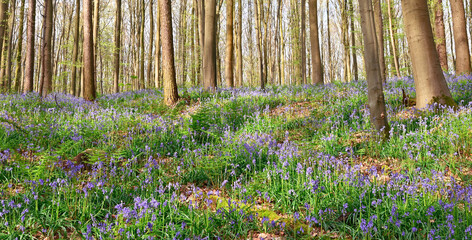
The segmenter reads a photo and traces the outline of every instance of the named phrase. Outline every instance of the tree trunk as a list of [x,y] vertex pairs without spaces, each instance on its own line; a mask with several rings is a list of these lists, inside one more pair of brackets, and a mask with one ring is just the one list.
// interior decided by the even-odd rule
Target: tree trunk
[[237,81],[236,86],[241,87],[243,84],[243,73],[242,44],[242,23],[243,25],[242,18],[242,9],[243,0],[239,0],[238,11],[238,16],[237,37],[237,64],[237,70],[236,77]]
[[14,88],[15,92],[19,93],[21,83],[22,67],[21,61],[22,59],[23,37],[24,22],[24,18],[25,0],[21,0],[20,17],[19,29],[18,44],[16,58],[16,67],[17,65],[15,76],[15,83]]
[[153,11],[154,13],[153,6],[153,0],[150,0],[149,3],[150,26],[150,35],[149,48],[148,59],[147,78],[147,82],[148,88],[151,88],[152,84],[152,79],[151,75],[152,69],[152,64],[153,48],[154,34]]
[[262,5],[261,0],[256,0],[255,7],[256,5],[256,10],[255,14],[256,18],[256,25],[257,37],[258,41],[257,41],[259,57],[259,69],[260,85],[261,89],[265,89],[264,65],[263,67],[264,62],[263,57],[263,50],[262,35],[262,31],[261,27],[262,23]]
[[186,61],[186,46],[187,24],[187,7],[186,2],[188,1],[183,1],[180,7],[179,34],[179,52],[181,57],[181,61],[179,65],[181,66],[181,81],[183,86],[185,86],[186,76],[187,76]]
[[312,64],[312,84],[323,84],[323,73],[322,69],[320,51],[319,44],[318,23],[317,4],[317,0],[309,0],[309,6],[310,36],[311,50],[312,58],[311,56]]
[[145,1],[143,0],[141,2],[141,14],[139,39],[139,48],[140,46],[139,61],[139,89],[144,89],[146,88],[145,83],[145,73],[144,75],[145,69],[145,47],[144,40],[145,20]]
[[467,32],[466,27],[465,12],[463,2],[462,0],[450,0],[451,9],[453,21],[453,27],[454,41],[456,56],[456,75],[469,74],[471,71],[469,50]]
[[436,0],[434,8],[435,34],[436,49],[438,53],[441,66],[443,70],[447,72],[448,70],[447,56],[446,43],[445,28],[443,16],[444,16],[443,8],[442,4],[442,0]]
[[300,70],[303,84],[307,84],[306,69],[306,26],[305,28],[306,22],[306,0],[301,0],[301,18],[300,37],[300,41],[301,45],[300,50],[300,55],[301,59]]
[[[6,36],[6,32],[8,28],[8,20],[9,0],[2,0],[0,3],[0,66],[3,66],[4,64],[5,63],[1,62],[2,57],[4,54],[3,50],[3,46]],[[0,79],[0,82],[2,82],[2,79]]]
[[204,84],[204,88],[208,90],[215,90],[217,85],[217,80],[216,57],[216,20],[216,0],[206,0],[205,3],[205,20],[204,35],[203,58],[203,64]]
[[383,138],[388,138],[390,128],[388,123],[383,90],[380,64],[379,57],[379,48],[377,43],[376,24],[373,10],[372,9],[372,0],[360,0],[359,4],[361,16],[361,25],[364,38],[364,49],[365,67],[367,76],[368,90],[368,100],[370,112],[370,118],[377,131],[381,132]]
[[33,91],[34,69],[35,41],[35,34],[36,0],[30,0],[29,3],[28,15],[27,28],[27,42],[26,53],[25,70],[24,87],[23,92],[25,93]]
[[411,57],[416,91],[416,104],[417,108],[425,108],[429,104],[436,102],[449,105],[455,105],[442,72],[437,53],[435,47],[428,10],[427,0],[402,0],[402,7],[406,33]]
[[326,7],[327,25],[327,35],[328,61],[329,71],[326,72],[328,72],[328,76],[329,82],[331,82],[333,77],[333,72],[332,59],[331,48],[330,29],[330,15],[329,11],[330,9],[329,4],[330,0],[327,0]]
[[400,72],[398,59],[397,52],[397,47],[395,43],[395,35],[393,31],[392,15],[392,11],[391,7],[390,0],[387,0],[388,13],[389,21],[390,40],[391,44],[391,50],[393,54],[393,58],[395,69],[396,74],[399,78],[401,77]]
[[[199,30],[200,50],[200,55],[202,60],[200,72],[201,72],[201,76],[200,77],[203,82],[204,86],[206,81],[204,78],[205,78],[204,65],[204,57],[205,29],[205,1],[203,0],[197,0],[198,4],[197,8],[198,18]],[[213,3],[215,1],[214,0],[211,2]],[[216,1],[214,4],[216,5]]]
[[44,20],[45,26],[44,31],[42,51],[42,69],[43,67],[42,78],[43,85],[40,91],[40,95],[44,98],[49,94],[52,89],[52,44],[51,39],[52,41],[53,19],[53,7],[52,0],[45,0],[45,7]]
[[234,4],[233,0],[227,0],[226,3],[226,64],[225,68],[226,82],[226,87],[233,88],[234,86],[234,82],[233,80],[234,76],[233,63],[234,55],[233,34],[234,8]]
[[154,79],[155,87],[158,88],[160,87],[160,56],[161,50],[160,31],[160,1],[162,0],[157,0],[157,4],[156,21],[156,43],[155,63],[155,70]]
[[85,100],[90,101],[94,101],[96,98],[96,96],[95,71],[94,44],[93,43],[93,7],[92,0],[83,0],[84,33],[83,46],[83,96]]
[[11,61],[12,55],[12,48],[13,34],[15,27],[15,16],[16,4],[16,0],[15,0],[11,6],[8,22],[8,26],[9,28],[5,34],[8,37],[4,39],[4,47],[2,59],[2,70],[0,74],[0,77],[3,81],[3,89],[9,91],[11,90],[11,73],[12,59]]
[[100,6],[100,0],[93,0],[93,4],[94,8],[93,13],[93,53],[94,61],[93,59],[94,67],[94,76],[93,74],[94,80],[94,88],[97,89],[97,78],[96,80],[97,74],[97,68],[96,64],[98,56],[98,52],[99,28],[99,24],[100,18],[99,20]]
[[72,64],[71,83],[70,94],[76,96],[80,95],[79,94],[76,90],[77,82],[77,69],[79,64],[78,59],[79,51],[79,47],[80,19],[80,0],[76,0],[76,17],[74,25],[74,45],[72,55]]
[[384,43],[383,24],[382,15],[381,4],[381,0],[371,0],[373,1],[374,21],[376,32],[376,33],[378,48],[379,57],[378,55],[381,77],[383,83],[386,81],[386,70],[384,48]]
[[352,67],[353,69],[354,81],[358,81],[358,72],[357,55],[355,33],[354,21],[355,21],[353,5],[353,0],[349,0],[349,11],[350,17],[351,23],[350,21],[351,38],[352,58],[353,65]]
[[159,0],[160,13],[160,17],[162,48],[163,71],[164,81],[164,98],[165,104],[169,106],[175,104],[179,99],[177,87],[174,60],[173,33],[172,21],[171,0]]
[[[119,85],[120,81],[120,67],[121,39],[121,0],[116,0],[116,10],[115,27],[115,31],[114,35],[115,39],[114,38],[115,43],[114,56],[114,92],[117,93],[120,91]],[[76,0],[79,1],[81,0]]]

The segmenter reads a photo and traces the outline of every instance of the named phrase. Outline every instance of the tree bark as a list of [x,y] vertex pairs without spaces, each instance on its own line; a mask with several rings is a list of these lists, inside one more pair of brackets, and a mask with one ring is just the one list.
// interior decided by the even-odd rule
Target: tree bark
[[[3,50],[3,46],[6,36],[6,32],[8,28],[8,16],[9,4],[10,0],[2,0],[0,3],[0,65],[3,69],[4,62],[1,62],[4,54]],[[0,82],[2,82],[2,79],[0,79]]]
[[353,5],[353,0],[349,0],[349,13],[351,21],[350,23],[351,37],[352,58],[353,65],[352,69],[353,68],[354,81],[358,81],[358,72],[357,55],[355,33],[354,21],[355,21]]
[[115,25],[114,42],[115,40],[114,57],[114,92],[117,93],[120,91],[119,85],[120,81],[120,71],[121,67],[120,67],[121,39],[121,7],[121,0],[116,0],[116,10]]
[[399,64],[397,53],[397,47],[395,43],[395,36],[393,28],[391,8],[390,0],[387,0],[388,13],[389,21],[389,29],[390,35],[391,49],[393,54],[393,58],[395,69],[396,76],[400,78],[401,77],[400,73]]
[[242,8],[243,0],[239,0],[238,11],[238,16],[237,37],[237,64],[237,70],[236,77],[237,81],[236,86],[241,87],[243,84],[243,73],[242,44],[242,23],[243,25],[242,18]]
[[35,49],[34,51],[35,43],[35,32],[36,4],[36,0],[30,0],[29,3],[28,15],[27,28],[27,42],[26,53],[25,70],[24,87],[23,92],[25,93],[33,91],[34,69],[34,61]]
[[202,61],[200,67],[201,76],[200,77],[204,85],[205,85],[205,76],[203,59],[204,57],[204,53],[205,33],[205,1],[203,0],[197,0],[198,4],[197,8],[198,18],[199,31],[200,49],[200,56],[202,57]]
[[179,99],[177,87],[174,61],[173,32],[172,21],[171,0],[159,0],[160,14],[162,49],[163,70],[164,84],[164,98],[165,104],[169,106],[175,104]]
[[42,58],[42,69],[43,67],[42,78],[43,85],[40,91],[40,95],[44,98],[51,92],[52,88],[52,41],[51,43],[52,38],[53,22],[53,7],[52,0],[45,0],[45,9],[44,20],[45,24],[43,41],[42,52],[43,57]]
[[378,48],[379,57],[378,55],[381,77],[383,83],[386,81],[386,70],[384,48],[384,43],[383,24],[382,15],[381,4],[381,0],[371,0],[373,1],[374,21],[376,32],[376,33]]
[[155,63],[155,70],[154,79],[155,87],[158,88],[160,87],[160,58],[161,50],[160,31],[160,1],[162,0],[157,0],[157,4],[156,21],[156,43]]
[[300,55],[301,59],[300,70],[303,84],[307,84],[306,69],[306,26],[305,28],[306,22],[306,0],[301,0],[301,14],[300,41],[301,45],[300,50]]
[[153,6],[153,0],[150,0],[149,3],[150,26],[150,35],[149,48],[148,59],[147,78],[147,82],[148,88],[151,88],[152,84],[152,79],[151,75],[152,69],[152,64],[153,48],[154,34],[153,11],[154,13]]
[[205,20],[204,35],[203,58],[203,64],[204,84],[204,88],[208,90],[215,90],[217,86],[216,49],[216,13],[216,0],[206,0],[205,3]]
[[93,7],[92,0],[83,0],[84,33],[83,46],[83,82],[83,96],[85,100],[90,101],[94,101],[96,98],[96,96],[95,71],[94,44],[93,43]]
[[74,25],[74,45],[72,55],[72,64],[71,83],[70,94],[76,96],[80,95],[79,94],[76,90],[77,86],[77,69],[79,64],[78,59],[79,51],[79,47],[80,19],[80,0],[76,0],[76,6],[75,4],[76,10],[76,17]]
[[309,0],[309,6],[310,36],[311,50],[312,58],[311,56],[312,64],[312,84],[323,84],[323,73],[322,69],[320,52],[319,43],[318,23],[317,4],[317,0]]
[[143,0],[141,2],[141,15],[139,37],[139,46],[140,50],[139,57],[139,74],[138,78],[139,82],[139,89],[143,89],[146,87],[145,84],[145,47],[144,40],[145,20],[145,1]]
[[12,59],[11,61],[12,54],[12,50],[13,32],[15,28],[15,18],[16,0],[14,0],[10,10],[8,22],[8,29],[5,33],[6,38],[4,39],[4,43],[3,47],[4,47],[2,58],[2,67],[0,75],[1,80],[3,81],[2,86],[4,90],[11,91],[11,71]]
[[100,0],[93,0],[93,8],[94,6],[93,15],[93,53],[94,61],[93,59],[94,67],[94,88],[97,89],[97,78],[96,80],[97,74],[97,68],[96,64],[98,56],[98,50],[99,28],[99,24],[100,18],[99,20],[100,6]]
[[456,75],[469,74],[471,71],[469,50],[467,33],[466,26],[465,14],[464,5],[462,0],[450,0],[451,9],[453,21],[453,27],[454,41],[456,56]]
[[16,69],[14,90],[18,93],[20,89],[21,81],[22,70],[21,63],[22,58],[23,40],[24,19],[25,1],[26,0],[21,0],[20,17],[19,29],[18,44],[16,58],[16,64],[17,68]]
[[364,38],[364,49],[365,67],[367,76],[368,90],[368,100],[370,112],[370,118],[377,131],[381,133],[384,138],[388,138],[390,128],[388,123],[382,84],[381,71],[379,59],[379,47],[377,43],[376,25],[374,13],[372,9],[372,0],[360,0],[359,4],[361,16],[361,25]]
[[186,86],[185,85],[187,75],[186,62],[186,46],[187,24],[187,8],[186,1],[182,1],[180,8],[179,33],[179,52],[181,57],[181,61],[179,65],[181,66],[181,79],[182,85]]
[[259,57],[259,69],[260,85],[261,89],[265,89],[264,64],[263,53],[262,32],[261,26],[262,24],[262,5],[261,0],[256,0],[255,7],[256,5],[255,17],[256,15],[256,25],[257,37],[258,41],[257,41]]
[[232,88],[234,87],[234,72],[233,67],[234,53],[233,37],[234,5],[234,1],[232,0],[227,0],[226,3],[226,64],[225,68],[226,82],[227,87]]
[[416,91],[416,107],[422,109],[435,102],[442,104],[455,105],[442,72],[434,42],[427,4],[427,0],[402,0],[402,7],[406,34],[411,58]]
[[442,4],[442,0],[436,0],[434,8],[435,31],[435,35],[436,49],[438,53],[441,66],[443,70],[447,72],[448,70],[447,56],[446,43],[445,28],[443,16],[444,16],[443,8]]

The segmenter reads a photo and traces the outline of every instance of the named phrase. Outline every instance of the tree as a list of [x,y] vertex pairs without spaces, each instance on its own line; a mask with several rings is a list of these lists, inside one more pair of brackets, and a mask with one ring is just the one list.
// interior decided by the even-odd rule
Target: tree
[[40,95],[44,98],[51,92],[52,88],[52,41],[53,19],[53,5],[52,0],[45,0],[45,7],[44,12],[45,10],[44,19],[45,25],[44,31],[42,51],[42,66],[43,70],[42,75],[42,88],[40,88]]
[[115,40],[114,57],[114,92],[117,93],[121,90],[119,89],[120,75],[120,63],[121,41],[121,0],[116,0],[116,7],[115,28],[115,37],[114,42]]
[[393,28],[392,13],[391,14],[392,10],[391,7],[390,0],[387,0],[387,4],[389,23],[389,27],[391,48],[390,48],[393,54],[393,59],[395,68],[395,72],[398,78],[399,76],[400,78],[400,72],[397,53],[397,48],[395,42],[395,36]]
[[76,16],[74,24],[74,43],[72,55],[72,64],[71,83],[70,94],[77,96],[80,94],[76,92],[77,80],[77,70],[79,62],[78,63],[79,48],[79,44],[80,38],[79,40],[80,26],[80,0],[76,0],[76,4],[75,6],[76,8],[75,13],[76,11]]
[[376,26],[374,19],[374,12],[372,8],[372,0],[360,0],[359,3],[361,19],[361,25],[364,38],[364,51],[365,67],[367,76],[368,90],[368,101],[370,112],[370,118],[377,131],[381,132],[384,138],[388,138],[390,128],[388,123],[384,97],[382,83],[381,71],[379,59],[379,47],[377,43]]
[[156,23],[156,43],[155,41],[156,46],[155,61],[154,59],[155,64],[155,68],[154,77],[155,87],[158,88],[160,87],[160,60],[161,50],[160,31],[160,0],[157,0],[157,4]]
[[305,25],[306,21],[306,0],[301,0],[301,15],[300,40],[301,44],[300,51],[301,62],[300,66],[301,78],[303,84],[307,84],[306,69],[306,29]]
[[434,29],[435,31],[435,35],[436,49],[438,53],[441,66],[443,70],[444,71],[448,71],[447,55],[446,44],[445,28],[443,16],[444,16],[443,8],[442,4],[442,0],[437,0],[434,4],[434,19],[435,25]]
[[159,0],[160,14],[161,39],[162,43],[162,54],[164,85],[164,98],[165,104],[169,106],[175,104],[178,100],[179,97],[177,88],[176,79],[175,67],[174,62],[174,55],[172,19],[171,4],[171,0]]
[[217,85],[216,47],[216,0],[206,0],[205,3],[204,35],[203,58],[203,62],[204,88],[208,90],[215,90]]
[[21,83],[21,73],[22,73],[21,69],[21,64],[23,41],[24,18],[25,1],[26,0],[21,0],[20,17],[18,43],[16,58],[16,63],[17,69],[16,67],[15,82],[15,92],[19,92],[20,87]]
[[234,57],[233,34],[233,26],[234,16],[233,18],[234,12],[234,4],[233,0],[227,0],[226,3],[226,58],[226,64],[225,68],[226,82],[227,87],[231,88],[234,87],[234,83],[233,79],[234,77],[233,62]]
[[467,74],[471,72],[470,59],[468,41],[466,26],[465,13],[463,2],[462,0],[450,0],[451,9],[453,21],[453,25],[454,41],[456,56],[456,74],[460,75],[461,74]]
[[428,9],[427,0],[401,0],[406,34],[411,58],[416,91],[416,107],[421,109],[427,107],[427,105],[436,102],[442,104],[455,105],[442,72],[434,42]]
[[36,9],[36,0],[30,0],[29,3],[28,15],[27,26],[27,42],[26,53],[25,68],[24,87],[23,92],[25,93],[33,91],[34,67],[34,58],[35,52],[34,48],[35,42],[35,23],[36,13],[35,15]]
[[237,35],[236,39],[237,45],[236,62],[237,60],[236,75],[237,83],[234,85],[240,86],[238,87],[242,86],[243,82],[243,69],[242,48],[242,8],[243,0],[239,0],[238,5],[238,16]]
[[323,74],[321,60],[319,44],[318,24],[317,5],[317,0],[309,0],[309,6],[310,36],[311,50],[312,58],[312,84],[323,84]]
[[255,7],[256,5],[255,17],[256,15],[256,21],[257,41],[259,57],[259,69],[260,85],[261,89],[265,89],[265,78],[264,65],[263,48],[263,44],[262,37],[263,39],[262,32],[262,21],[263,15],[262,17],[263,12],[262,8],[263,6],[261,0],[256,0]]
[[[375,25],[377,42],[378,46],[378,51],[379,57],[378,55],[381,78],[384,83],[386,80],[386,71],[384,48],[384,43],[383,24],[382,15],[381,4],[380,0],[371,0],[373,1],[374,21]],[[363,1],[364,0],[359,0],[359,2]]]
[[84,81],[83,86],[83,96],[85,100],[90,101],[95,101],[96,97],[95,71],[95,59],[94,55],[93,32],[93,7],[92,0],[83,0],[83,6],[84,28],[83,51],[83,77]]
[[154,13],[153,6],[153,0],[150,0],[149,3],[150,26],[150,40],[149,44],[148,63],[147,73],[148,83],[148,88],[151,88],[152,84],[151,85],[152,79],[151,73],[152,71],[152,64],[153,48],[154,34],[153,11]]

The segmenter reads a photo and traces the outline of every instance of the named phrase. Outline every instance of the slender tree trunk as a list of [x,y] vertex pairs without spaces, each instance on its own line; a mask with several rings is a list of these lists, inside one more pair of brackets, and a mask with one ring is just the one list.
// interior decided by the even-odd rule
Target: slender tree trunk
[[265,89],[264,65],[263,67],[264,62],[263,57],[263,50],[262,35],[262,31],[261,27],[262,23],[262,5],[261,0],[256,0],[256,10],[255,14],[256,18],[256,27],[257,37],[258,41],[257,41],[259,57],[259,69],[260,85],[261,89]]
[[236,86],[241,87],[243,84],[243,73],[242,44],[242,23],[243,25],[242,18],[242,9],[243,0],[239,0],[238,4],[238,16],[237,37],[237,70],[236,77],[237,81]]
[[323,73],[322,69],[320,51],[319,44],[318,23],[317,4],[317,0],[309,0],[309,6],[310,36],[311,50],[312,58],[311,56],[312,64],[312,84],[323,84]]
[[155,64],[155,72],[154,79],[155,87],[158,88],[160,87],[160,54],[161,50],[160,31],[160,1],[162,0],[157,0],[157,4],[156,21],[156,45]]
[[373,10],[372,9],[372,0],[367,0],[363,1],[359,1],[360,10],[362,23],[361,23],[364,40],[364,49],[365,67],[367,76],[368,90],[368,100],[370,112],[370,118],[377,131],[381,132],[381,133],[384,138],[388,138],[390,128],[388,123],[383,90],[379,57],[379,48],[377,43],[376,24]]
[[43,67],[42,78],[43,85],[40,91],[40,95],[44,98],[49,94],[52,89],[52,44],[51,39],[52,41],[53,19],[53,5],[52,0],[45,0],[45,9],[44,20],[45,24],[43,41],[42,54],[43,55],[42,60],[42,69]]
[[139,59],[139,88],[142,89],[146,88],[145,83],[145,46],[144,42],[145,14],[145,1],[143,0],[141,2],[141,15],[139,37],[139,44],[140,48]]
[[120,91],[119,85],[120,81],[120,72],[121,66],[120,68],[121,60],[120,62],[121,44],[121,0],[116,0],[116,8],[115,27],[115,31],[114,35],[115,39],[114,38],[115,43],[114,54],[114,92],[117,93]]
[[83,48],[83,96],[85,100],[90,101],[94,101],[96,98],[96,96],[95,71],[94,44],[93,43],[93,7],[92,0],[83,0],[84,33]]
[[11,80],[12,52],[12,48],[13,34],[15,27],[15,18],[16,0],[15,0],[11,6],[11,8],[8,21],[8,26],[9,28],[5,34],[8,37],[4,39],[4,45],[2,65],[2,70],[0,76],[0,77],[3,81],[3,89],[10,91],[11,89]]
[[416,106],[421,109],[434,102],[450,105],[455,105],[441,69],[437,52],[435,47],[427,4],[427,0],[402,0],[402,7],[406,33],[411,56],[416,92]]
[[94,89],[97,89],[97,78],[96,80],[97,74],[97,68],[96,64],[98,56],[98,50],[99,44],[98,46],[99,34],[99,24],[100,18],[99,20],[100,6],[100,0],[92,0],[94,9],[93,12],[93,53],[94,61],[93,59],[94,67],[94,72],[93,76],[94,78],[93,84],[94,82]]
[[204,64],[204,55],[205,47],[204,49],[205,37],[205,1],[203,0],[197,0],[198,4],[197,8],[198,18],[199,30],[200,50],[200,56],[202,57],[201,70],[200,68],[201,75],[200,77],[204,85],[205,85],[206,80],[204,79],[205,77]]
[[387,77],[386,76],[386,70],[384,48],[384,43],[383,24],[382,15],[381,4],[381,0],[371,0],[373,1],[374,21],[375,25],[379,56],[378,57],[382,82],[385,82]]
[[234,74],[233,66],[234,54],[233,36],[234,6],[234,1],[232,0],[227,0],[226,3],[226,69],[225,67],[226,83],[227,87],[232,88],[234,87],[234,80],[233,82]]
[[177,87],[174,60],[173,33],[172,21],[171,0],[159,0],[160,13],[160,17],[162,48],[162,52],[164,80],[164,98],[165,104],[169,106],[175,104],[179,99]]
[[357,56],[355,32],[354,21],[355,21],[353,4],[353,0],[349,0],[349,13],[351,21],[350,23],[351,39],[352,57],[353,67],[352,65],[353,71],[353,77],[355,81],[358,81],[358,71]]
[[392,17],[392,12],[390,0],[387,0],[388,13],[389,21],[389,25],[391,48],[393,54],[393,58],[394,62],[395,70],[397,77],[401,78],[398,60],[396,44],[395,43],[395,36],[393,28]]
[[[9,13],[8,15],[9,8],[9,4],[10,0],[2,0],[1,2],[0,0],[0,65],[2,69],[4,64],[2,61],[4,53],[3,51],[4,47],[3,46],[4,42],[7,37],[6,32],[8,28],[8,19]],[[2,82],[2,79],[0,79],[0,82]]]
[[76,11],[76,16],[74,24],[74,45],[72,55],[72,64],[71,83],[70,94],[76,96],[80,95],[79,94],[76,90],[77,82],[77,69],[79,64],[78,60],[79,47],[80,19],[80,0],[76,0],[76,4],[75,6],[76,8],[75,13]]
[[25,93],[33,91],[34,67],[34,58],[35,52],[34,48],[35,44],[35,34],[36,0],[30,0],[29,3],[28,15],[27,28],[27,42],[26,53],[25,70],[24,87],[23,92]]
[[[265,86],[268,82],[268,72],[269,74],[268,67],[268,46],[269,40],[268,42],[269,18],[271,10],[271,4],[268,4],[267,10],[264,10],[264,7],[263,0],[261,0],[261,16],[263,20],[264,18],[264,37],[262,42],[263,44],[263,59],[264,73],[263,78],[264,84]],[[306,70],[305,72],[305,79],[306,77]],[[306,49],[305,51],[305,57],[306,55]],[[305,37],[305,32],[304,35]]]
[[301,59],[300,70],[303,84],[307,84],[306,69],[306,26],[305,28],[306,22],[306,0],[301,0],[301,14],[300,41],[301,45],[300,50],[300,55]]
[[19,29],[18,44],[16,58],[16,67],[17,65],[15,76],[15,80],[14,91],[18,93],[20,89],[21,83],[22,64],[21,63],[22,58],[23,40],[24,19],[25,0],[21,0],[20,16],[18,17],[20,18]]
[[436,49],[438,53],[441,66],[443,70],[447,72],[448,71],[447,54],[446,47],[446,43],[445,28],[443,16],[444,16],[443,8],[442,4],[442,0],[436,0],[434,7],[435,35]]
[[215,90],[217,85],[217,77],[216,54],[216,34],[216,0],[205,0],[205,20],[204,35],[203,58],[203,64],[204,84],[204,88],[208,90]]
[[333,71],[332,60],[331,47],[330,28],[330,15],[329,11],[330,9],[329,4],[330,0],[327,0],[326,3],[326,7],[327,25],[327,35],[328,61],[329,70],[328,73],[329,82],[331,82],[333,77]]
[[186,63],[186,46],[187,24],[187,13],[186,15],[187,8],[186,1],[183,1],[180,8],[179,33],[179,47],[180,51],[179,52],[181,57],[181,61],[179,65],[181,65],[181,81],[183,86],[185,86],[186,78],[187,74]]
[[152,84],[152,79],[151,75],[152,69],[152,64],[153,48],[154,34],[153,11],[154,13],[153,6],[153,0],[150,0],[149,2],[149,6],[150,26],[150,37],[149,48],[148,59],[147,78],[147,82],[148,88],[151,88]]
[[453,21],[453,25],[454,41],[456,56],[456,74],[459,75],[464,74],[468,74],[471,72],[470,59],[469,48],[468,43],[468,39],[466,27],[465,12],[464,7],[463,0],[450,0],[451,9]]

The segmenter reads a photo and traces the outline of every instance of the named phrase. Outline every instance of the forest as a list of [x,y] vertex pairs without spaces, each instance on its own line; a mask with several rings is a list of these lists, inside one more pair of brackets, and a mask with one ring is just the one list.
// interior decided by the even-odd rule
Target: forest
[[1,0],[0,5],[0,239],[392,239],[472,239],[472,0],[126,0]]

